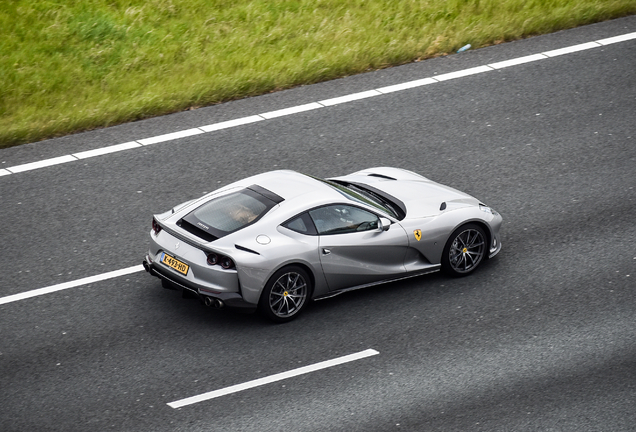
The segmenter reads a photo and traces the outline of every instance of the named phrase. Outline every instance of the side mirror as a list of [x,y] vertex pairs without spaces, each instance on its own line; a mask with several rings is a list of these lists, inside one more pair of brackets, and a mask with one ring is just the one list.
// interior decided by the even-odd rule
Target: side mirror
[[381,232],[382,231],[388,231],[390,228],[391,222],[388,218],[380,217],[379,219],[378,226]]

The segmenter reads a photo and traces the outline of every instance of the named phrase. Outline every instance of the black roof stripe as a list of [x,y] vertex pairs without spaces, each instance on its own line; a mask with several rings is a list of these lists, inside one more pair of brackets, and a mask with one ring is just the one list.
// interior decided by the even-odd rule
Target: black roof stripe
[[247,188],[259,194],[276,203],[277,204],[281,203],[285,199],[267,189],[255,184],[248,187]]

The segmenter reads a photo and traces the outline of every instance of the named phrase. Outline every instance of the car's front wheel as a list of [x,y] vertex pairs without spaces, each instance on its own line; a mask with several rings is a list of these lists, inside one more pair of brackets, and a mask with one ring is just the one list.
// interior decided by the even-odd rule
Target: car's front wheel
[[279,270],[270,278],[261,295],[259,306],[260,311],[268,318],[275,322],[286,322],[295,318],[304,308],[308,302],[311,291],[311,281],[306,271],[297,266],[288,266]]
[[470,223],[462,226],[455,230],[449,238],[443,252],[442,261],[442,269],[448,274],[455,276],[464,276],[473,272],[483,260],[486,254],[487,246],[486,235],[482,227],[474,223]]

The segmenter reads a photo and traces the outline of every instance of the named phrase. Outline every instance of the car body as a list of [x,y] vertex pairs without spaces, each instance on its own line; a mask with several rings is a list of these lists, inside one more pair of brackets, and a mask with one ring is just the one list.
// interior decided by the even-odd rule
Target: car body
[[467,275],[476,269],[483,260],[497,254],[501,248],[499,233],[503,217],[471,196],[404,169],[381,167],[367,169],[344,176],[324,180],[289,170],[267,172],[238,181],[153,217],[149,251],[143,262],[145,270],[162,279],[165,287],[179,288],[198,295],[207,305],[222,306],[252,311],[258,308],[272,320],[282,322],[295,318],[310,300],[329,297],[351,290],[441,270],[455,276]]

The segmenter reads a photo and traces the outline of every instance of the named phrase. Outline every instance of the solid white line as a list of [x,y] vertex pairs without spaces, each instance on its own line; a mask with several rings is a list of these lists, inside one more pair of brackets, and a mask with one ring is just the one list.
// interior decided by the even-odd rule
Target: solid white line
[[440,82],[433,78],[423,78],[425,79],[420,79],[404,83],[389,86],[376,89],[379,92],[384,94],[413,88],[435,83]]
[[569,54],[576,52],[585,50],[600,47],[598,46],[602,46],[596,42],[590,42],[563,48],[549,51],[541,53],[549,57],[554,57],[562,55]]
[[607,45],[615,43],[622,42],[634,39],[636,39],[636,32],[631,33],[599,40],[597,41],[596,42],[602,45]]
[[144,139],[138,140],[136,141],[145,146],[163,142],[177,139],[191,136],[204,133],[204,131],[198,128],[194,128],[192,129],[184,130]]
[[17,173],[36,169],[65,163],[74,161],[78,160],[76,158],[70,155],[61,156],[53,158],[25,164],[20,165],[7,168],[7,170],[14,174]]
[[258,114],[262,117],[266,119],[270,119],[278,117],[283,116],[294,114],[319,108],[323,108],[324,106],[316,102],[311,103],[292,107],[264,113]]
[[325,106],[331,106],[352,101],[358,100],[370,97],[381,95],[381,93],[376,90],[367,91],[356,93],[334,98],[319,101],[319,103]]
[[364,351],[307,366],[255,380],[214,391],[168,403],[167,405],[173,408],[178,408],[200,402],[237,392],[275,382],[308,373],[361,359],[379,354],[377,350],[369,349]]
[[499,62],[488,64],[488,66],[494,69],[499,69],[518,65],[530,62],[546,59],[547,56],[540,54],[536,54],[517,58]]
[[0,305],[50,293],[80,286],[130,274],[145,270],[142,265],[135,266],[106,273],[100,275],[92,276],[47,287],[21,293],[0,298]]
[[222,122],[199,127],[199,128],[205,132],[210,132],[223,129],[234,127],[251,123],[265,120],[265,118],[258,115],[254,115],[233,120],[227,121]]
[[[541,53],[453,72],[376,89],[298,106],[283,109],[191,129],[138,140],[136,142],[142,145],[148,145],[177,139],[199,134],[238,126],[264,120],[297,113],[374,96],[404,90],[466,76],[567,54],[625,41],[636,39],[636,32],[621,35]],[[1,176],[27,171],[96,156],[138,147],[130,142],[118,145],[59,157],[41,161],[0,169]]]
[[492,71],[493,69],[489,67],[484,65],[485,66],[480,66],[471,68],[449,73],[448,73],[433,77],[439,81],[444,81],[457,78],[465,77],[471,75],[489,71]]
[[82,159],[89,158],[112,153],[126,150],[143,146],[135,141],[110,146],[87,151],[71,154],[78,159]]

